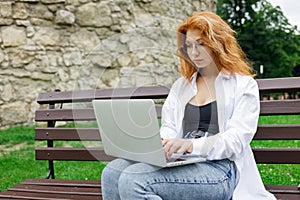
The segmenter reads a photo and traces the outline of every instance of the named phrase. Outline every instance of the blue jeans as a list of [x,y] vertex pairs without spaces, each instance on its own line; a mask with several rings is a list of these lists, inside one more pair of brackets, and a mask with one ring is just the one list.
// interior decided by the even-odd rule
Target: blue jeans
[[210,161],[168,168],[160,168],[143,163],[137,163],[119,158],[110,162],[105,168],[102,173],[101,181],[103,200],[116,200],[120,199],[131,200],[140,200],[144,199],[155,200],[174,200],[178,199],[182,200],[199,199],[203,199],[207,200],[211,199],[215,200],[219,199],[222,200],[231,199],[236,184],[236,168],[234,162],[230,161],[227,159],[216,161]]

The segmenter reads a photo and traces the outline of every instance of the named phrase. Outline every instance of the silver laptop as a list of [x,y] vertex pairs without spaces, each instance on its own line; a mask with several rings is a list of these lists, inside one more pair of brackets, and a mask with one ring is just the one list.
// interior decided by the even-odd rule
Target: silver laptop
[[170,160],[166,159],[159,131],[159,126],[154,101],[151,99],[113,99],[111,100],[93,100],[92,102],[104,148],[105,153],[112,156],[119,157],[134,161],[147,163],[161,167],[168,167],[204,161],[206,160],[200,156],[188,155],[182,155],[174,154]]

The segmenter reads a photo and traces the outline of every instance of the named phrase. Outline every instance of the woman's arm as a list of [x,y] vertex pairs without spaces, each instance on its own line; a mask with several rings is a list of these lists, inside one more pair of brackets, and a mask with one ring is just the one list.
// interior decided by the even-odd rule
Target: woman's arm
[[167,139],[168,138],[172,138],[176,137],[177,133],[176,128],[175,116],[176,110],[175,112],[176,106],[176,96],[174,95],[173,88],[175,86],[172,86],[172,87],[169,94],[164,103],[162,109],[162,116],[161,121],[162,125],[160,129],[161,138]]

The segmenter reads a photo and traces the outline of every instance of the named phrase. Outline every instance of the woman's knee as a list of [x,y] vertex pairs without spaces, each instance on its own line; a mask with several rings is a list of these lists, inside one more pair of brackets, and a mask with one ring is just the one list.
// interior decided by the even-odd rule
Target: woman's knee
[[107,165],[103,170],[101,175],[101,179],[104,184],[108,184],[107,183],[112,181],[115,180],[117,181],[119,178],[119,177],[123,170],[124,170],[129,166],[133,164],[133,162],[123,159],[115,159],[107,164]]
[[121,174],[118,181],[119,191],[123,196],[130,196],[135,194],[133,193],[140,193],[138,194],[144,193],[145,188],[148,183],[147,183],[151,178],[152,177],[153,179],[154,173],[160,169],[154,166],[142,163],[137,163],[126,168]]
[[151,177],[152,175],[151,174],[159,169],[160,168],[154,167],[154,166],[142,163],[138,163],[131,165],[124,169],[120,175],[119,180],[119,185],[123,186],[124,184],[125,186],[134,182],[139,182],[146,181],[149,176]]

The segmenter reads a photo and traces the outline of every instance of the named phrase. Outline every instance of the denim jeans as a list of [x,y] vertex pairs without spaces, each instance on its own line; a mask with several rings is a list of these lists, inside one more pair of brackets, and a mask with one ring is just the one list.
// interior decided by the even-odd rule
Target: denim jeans
[[174,200],[178,199],[182,200],[199,199],[203,199],[207,200],[211,199],[216,200],[220,199],[221,200],[231,199],[236,184],[236,168],[234,162],[230,161],[227,159],[216,161],[210,161],[168,168],[161,168],[143,163],[137,163],[120,158],[110,162],[105,168],[102,173],[101,181],[103,200],[116,200],[120,199],[131,200],[140,200],[144,199],[155,200]]

